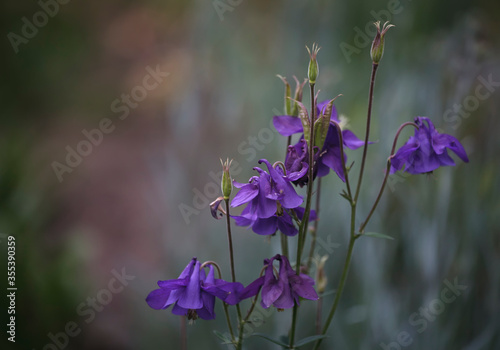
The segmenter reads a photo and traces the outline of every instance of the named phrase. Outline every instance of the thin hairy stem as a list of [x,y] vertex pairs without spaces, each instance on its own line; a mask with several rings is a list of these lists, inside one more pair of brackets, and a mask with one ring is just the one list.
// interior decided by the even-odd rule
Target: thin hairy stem
[[385,175],[381,187],[374,203],[367,217],[363,222],[360,227],[358,231],[361,234],[363,234],[365,228],[372,216],[379,203],[384,191],[390,172],[391,163],[391,159],[393,158],[398,139],[401,132],[405,127],[410,125],[415,127],[416,129],[420,129],[415,123],[411,122],[406,122],[400,126],[396,134],[391,151],[389,158],[387,160]]
[[[347,277],[352,255],[354,244],[359,235],[355,234],[355,224],[356,206],[354,203],[351,207],[351,218],[350,237],[348,249],[341,277],[336,292],[334,301],[322,330],[321,334],[325,335],[331,323],[340,300],[345,284]],[[316,350],[318,349],[323,339],[320,339],[316,341],[313,349]]]
[[318,178],[317,182],[316,193],[316,199],[315,206],[316,216],[317,218],[314,223],[313,229],[311,232],[311,242],[309,254],[307,262],[307,271],[309,272],[314,257],[314,253],[316,242],[317,233],[319,221],[320,204],[321,182],[321,178]]
[[[234,257],[232,239],[231,229],[230,216],[230,210],[229,199],[225,199],[226,207],[227,230],[228,236],[228,240],[230,259],[230,263],[232,282],[236,282],[236,277],[234,265]],[[236,307],[238,318],[239,323],[241,324],[242,320],[241,312],[239,304],[236,304]],[[242,334],[238,334],[238,339],[242,338]]]
[[361,166],[355,195],[354,200],[356,202],[358,198],[362,182],[365,165],[368,145],[370,129],[371,115],[372,109],[373,93],[376,74],[378,66],[378,63],[373,63],[370,83],[369,96],[367,118],[366,131],[365,135],[363,152]]
[[[311,206],[311,202],[313,185],[314,163],[314,126],[316,110],[314,88],[315,84],[310,83],[311,109],[311,125],[308,149],[309,153],[309,159],[308,178],[306,204],[304,214],[299,227],[296,263],[296,274],[300,275],[301,257],[308,225]],[[293,308],[292,323],[290,333],[290,340],[289,345],[292,350],[294,347],[297,313],[298,313],[298,307],[296,303]]]

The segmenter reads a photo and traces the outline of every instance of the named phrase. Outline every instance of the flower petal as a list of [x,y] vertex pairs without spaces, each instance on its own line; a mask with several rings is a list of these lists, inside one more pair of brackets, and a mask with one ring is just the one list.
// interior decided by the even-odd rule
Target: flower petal
[[188,312],[188,309],[182,307],[177,304],[175,304],[172,309],[172,313],[176,315],[182,316],[186,316]]
[[277,225],[279,230],[284,234],[288,236],[295,236],[298,232],[297,228],[294,225],[291,217],[285,210],[283,214],[284,215],[277,217]]
[[[342,133],[343,143],[347,148],[355,150],[356,149],[364,145],[364,141],[359,139],[352,131],[348,130],[343,130]],[[373,142],[368,142],[371,143]]]
[[240,294],[240,298],[241,300],[254,296],[259,292],[261,288],[264,283],[264,276],[261,276],[246,287],[242,290]]
[[307,163],[303,162],[301,162],[301,167],[299,171],[297,171],[287,174],[287,176],[284,176],[284,178],[290,181],[295,181],[301,178],[307,174],[309,167]]
[[241,188],[234,198],[232,199],[231,203],[231,207],[236,207],[241,205],[250,201],[254,198],[259,194],[259,186],[257,182],[247,184]]
[[188,309],[198,309],[203,306],[203,302],[201,297],[200,274],[200,263],[198,260],[195,265],[192,273],[189,279],[188,285],[178,299],[177,304],[182,307]]
[[295,275],[289,277],[290,282],[293,292],[299,296],[303,298],[311,300],[315,300],[319,299],[318,295],[315,290],[313,286],[314,282],[309,276],[302,274],[299,276]]
[[275,233],[277,229],[277,217],[275,216],[271,216],[273,217],[263,219],[259,218],[256,220],[252,226],[252,230],[256,233],[260,235],[270,235]]
[[277,131],[283,136],[290,136],[294,134],[303,132],[303,128],[301,120],[299,117],[285,115],[281,116],[273,116],[273,124]]
[[167,289],[160,288],[150,292],[146,299],[146,301],[151,308],[158,310],[167,308],[170,304],[166,303],[169,297],[171,291]]
[[469,162],[468,157],[464,148],[458,140],[454,137],[450,135],[446,134],[439,134],[438,136],[433,137],[433,147],[437,154],[444,152],[440,149],[446,147],[447,147],[457,155],[461,159],[465,162]]
[[215,302],[215,297],[212,295],[206,292],[202,292],[203,307],[199,309],[196,310],[197,313],[199,317],[205,320],[208,320],[215,319],[215,314],[214,310]]
[[269,308],[281,295],[283,291],[284,287],[283,283],[275,278],[273,270],[273,262],[276,257],[273,257],[269,262],[266,268],[264,278],[264,283],[262,287],[261,298],[262,296],[261,305],[265,308]]

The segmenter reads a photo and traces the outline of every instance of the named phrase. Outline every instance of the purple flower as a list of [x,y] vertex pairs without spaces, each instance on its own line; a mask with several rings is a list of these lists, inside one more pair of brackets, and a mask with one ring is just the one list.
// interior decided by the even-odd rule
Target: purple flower
[[215,319],[214,307],[216,297],[231,305],[237,304],[240,300],[239,295],[243,288],[239,282],[231,283],[214,277],[214,270],[213,265],[210,265],[208,275],[205,275],[205,271],[200,268],[200,262],[194,257],[177,279],[162,281],[158,281],[159,289],[154,290],[147,296],[146,301],[151,308],[158,310],[167,308],[173,304],[172,313],[176,315],[187,315],[189,319],[196,319],[198,316],[205,320]]
[[[330,169],[336,172],[341,180],[345,181],[340,151],[340,141],[336,124],[330,123],[325,141],[322,148],[315,151],[314,161],[316,165],[314,169],[314,177],[318,176],[321,177],[325,176],[329,173]],[[309,157],[306,142],[303,135],[297,144],[289,146],[286,157],[285,164],[287,171],[296,171],[298,164],[304,162],[309,165]],[[294,134],[304,132],[300,118],[292,116],[273,116],[273,123],[277,131],[284,136],[290,136]],[[352,131],[348,130],[342,130],[343,146],[352,149],[356,149],[364,145],[364,141],[358,139]],[[317,104],[316,109],[316,115],[321,115],[324,111],[329,101],[324,101]],[[304,186],[308,180],[308,175],[306,174],[293,182],[294,184]],[[337,112],[333,105],[330,120],[339,123]],[[347,157],[344,152],[344,158],[346,161]]]
[[[272,305],[279,309],[283,309],[292,308],[295,304],[299,305],[299,297],[311,300],[317,300],[318,296],[313,287],[314,281],[312,278],[304,274],[297,275],[291,266],[286,256],[277,254],[274,258],[264,260],[265,270],[264,276],[260,277],[245,288],[240,295],[241,299],[248,298],[257,295],[261,290],[261,307],[268,308]],[[279,271],[276,276],[273,266],[274,259],[280,262]]]
[[[279,214],[276,214],[268,218],[260,218],[256,215],[251,213],[251,208],[249,204],[242,212],[240,216],[232,216],[235,220],[236,225],[241,226],[250,226],[254,232],[260,235],[272,235],[278,230],[288,236],[294,236],[298,233],[298,229],[294,225],[292,217],[286,210],[282,210]],[[299,220],[303,220],[304,208],[298,207],[292,210],[294,210]],[[315,210],[311,210],[310,214],[309,221],[313,221],[317,219]]]
[[440,134],[428,117],[416,117],[415,122],[419,128],[415,130],[414,136],[410,137],[407,143],[398,150],[391,160],[391,173],[401,170],[404,166],[404,171],[413,174],[418,174],[431,172],[441,166],[454,166],[455,164],[452,158],[448,155],[447,148],[454,152],[457,156],[465,162],[469,161],[464,148],[456,138],[447,134]]
[[303,167],[300,171],[291,173],[285,176],[281,168],[275,169],[266,159],[261,159],[258,163],[265,163],[268,169],[269,173],[257,167],[253,168],[259,173],[259,176],[253,176],[247,184],[234,183],[234,186],[240,189],[238,193],[233,199],[231,203],[232,208],[248,203],[242,214],[243,218],[254,220],[258,219],[265,219],[273,217],[277,211],[278,207],[278,202],[281,207],[288,209],[296,208],[302,204],[303,198],[297,194],[290,182],[303,176],[308,170],[307,164],[303,163]]

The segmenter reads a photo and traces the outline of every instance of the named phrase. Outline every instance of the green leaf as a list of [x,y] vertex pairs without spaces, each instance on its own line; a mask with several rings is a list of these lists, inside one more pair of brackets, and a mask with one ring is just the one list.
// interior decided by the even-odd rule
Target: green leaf
[[327,335],[313,335],[315,336],[310,336],[300,340],[295,343],[295,347],[297,348],[308,344],[316,341],[317,340],[322,339],[328,337]]
[[287,344],[279,340],[274,339],[270,337],[265,334],[261,333],[255,333],[251,335],[253,336],[257,336],[263,338],[267,340],[283,347],[287,349],[289,349],[289,344]]
[[339,194],[348,201],[351,202],[351,198],[345,190],[342,190],[342,193]]
[[385,239],[394,240],[394,238],[388,235],[383,234],[381,233],[371,232],[367,232],[362,234],[365,236],[369,236],[372,237]]
[[223,344],[231,344],[233,343],[231,339],[227,338],[226,336],[219,332],[215,330],[213,330],[213,332],[219,339],[223,341]]

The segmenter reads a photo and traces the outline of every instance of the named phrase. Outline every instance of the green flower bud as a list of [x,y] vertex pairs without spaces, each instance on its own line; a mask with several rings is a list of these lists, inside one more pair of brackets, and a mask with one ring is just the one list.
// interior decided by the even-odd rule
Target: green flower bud
[[230,161],[227,159],[224,163],[221,158],[222,169],[223,167],[223,173],[221,183],[221,188],[223,196],[225,200],[229,199],[232,191],[232,187],[233,185],[229,170],[232,162],[232,160]]
[[382,32],[380,29],[380,20],[374,23],[377,29],[377,33],[373,41],[371,48],[371,52],[370,52],[372,60],[374,64],[378,64],[382,58],[384,51],[384,38],[387,31],[395,25],[389,24],[388,25],[389,21],[385,22],[382,28]]
[[314,85],[319,74],[319,70],[318,63],[316,58],[317,54],[320,49],[316,43],[313,43],[312,50],[310,50],[306,45],[306,48],[310,56],[310,59],[308,69],[308,73],[309,83]]

